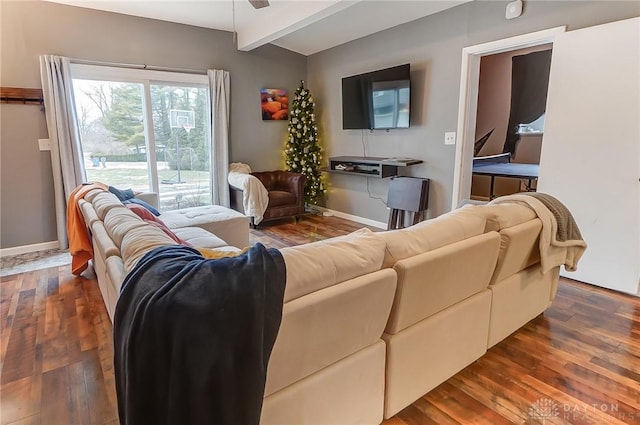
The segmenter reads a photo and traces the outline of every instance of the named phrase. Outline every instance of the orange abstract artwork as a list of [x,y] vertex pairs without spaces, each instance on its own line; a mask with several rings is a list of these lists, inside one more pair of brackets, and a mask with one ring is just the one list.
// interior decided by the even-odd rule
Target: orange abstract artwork
[[287,91],[283,89],[261,89],[261,98],[262,120],[288,120],[288,100]]

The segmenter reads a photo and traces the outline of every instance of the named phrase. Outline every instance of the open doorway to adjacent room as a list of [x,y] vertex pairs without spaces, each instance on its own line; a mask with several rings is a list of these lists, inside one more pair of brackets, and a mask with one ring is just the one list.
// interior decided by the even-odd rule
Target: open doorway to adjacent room
[[[532,164],[539,165],[543,136],[546,100],[552,44],[547,44],[483,56],[480,60],[480,68],[475,132],[474,157],[485,157],[509,153],[509,162],[519,164]],[[471,200],[489,201],[491,196],[496,197],[535,189],[536,183],[534,179],[530,186],[527,179],[500,177],[494,177],[494,188],[490,188],[491,177],[484,175],[472,175]],[[507,132],[513,124],[512,135]]]
[[[484,111],[480,110],[481,61],[485,58],[497,57],[502,54],[509,58],[529,52],[551,50],[555,37],[565,32],[566,28],[563,26],[466,47],[462,51],[462,62],[458,121],[452,197],[452,209],[456,208],[466,201],[472,199],[472,166],[477,141],[494,129],[480,150],[479,154],[490,155],[489,150],[504,152],[511,108],[509,98],[502,102],[501,107],[506,109],[506,118],[500,117],[501,125],[490,126],[484,120]],[[539,147],[536,147],[535,136],[533,143],[528,143],[531,136],[519,134],[513,150],[513,140],[506,144],[511,152],[511,160],[517,159],[523,163],[530,161],[539,161]],[[518,129],[534,128],[539,122],[519,123]],[[474,190],[485,195],[473,195],[486,201],[488,191],[482,192],[483,188],[479,187]],[[497,188],[496,194],[502,194],[509,188]],[[505,83],[510,93],[511,81],[510,76]],[[517,188],[521,181],[517,178],[515,182]],[[536,144],[542,145],[542,136]],[[520,149],[526,142],[528,147]],[[493,59],[485,59],[489,62]]]

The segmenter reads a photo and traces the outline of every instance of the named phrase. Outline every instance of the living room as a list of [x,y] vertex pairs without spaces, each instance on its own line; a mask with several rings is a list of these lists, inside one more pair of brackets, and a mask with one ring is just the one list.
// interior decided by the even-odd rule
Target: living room
[[[306,57],[269,44],[248,52],[235,50],[232,33],[45,2],[2,2],[2,87],[41,87],[37,55],[54,54],[80,59],[119,63],[142,63],[166,67],[197,69],[218,68],[228,70],[231,78],[230,161],[248,163],[256,171],[281,168],[287,129],[285,122],[261,120],[256,99],[261,88],[268,86],[287,88],[291,93],[303,79],[316,98],[319,133],[326,158],[343,155],[418,158],[424,163],[407,168],[408,175],[429,177],[431,184],[428,216],[435,217],[451,209],[455,152],[454,146],[442,144],[444,132],[456,131],[459,99],[461,49],[466,46],[562,25],[571,30],[638,16],[636,2],[532,2],[518,19],[504,20],[505,2],[472,2]],[[49,153],[39,150],[37,140],[47,138],[45,118],[37,106],[2,104],[2,249],[50,243],[57,240],[55,219],[50,212],[55,211]],[[367,132],[341,129],[340,84],[342,77],[395,65],[410,62],[412,71],[412,126],[407,130]],[[375,198],[386,198],[387,179],[365,179],[334,176],[324,203],[327,208],[378,222],[386,222],[388,213],[385,205]],[[12,224],[18,222],[31,223],[18,231]],[[24,196],[25,187],[29,188],[29,196]]]
[[[118,63],[146,63],[158,66],[196,69],[219,68],[230,71],[232,85],[230,141],[230,160],[250,164],[254,170],[282,169],[282,151],[287,132],[284,122],[262,122],[259,112],[259,90],[265,87],[283,87],[292,92],[301,80],[305,81],[316,99],[319,130],[326,157],[341,155],[420,158],[424,163],[409,168],[410,175],[431,178],[429,218],[436,217],[450,210],[453,200],[455,149],[442,143],[443,133],[457,129],[461,55],[463,47],[562,25],[572,30],[639,16],[637,2],[530,2],[519,19],[504,20],[505,2],[471,2],[307,57],[270,44],[247,52],[236,50],[232,33],[45,2],[19,2],[3,1],[0,7],[2,22],[2,87],[41,87],[37,56],[44,54],[57,54],[79,59]],[[1,104],[2,138],[1,248],[48,247],[57,240],[51,164],[48,153],[38,150],[38,139],[48,138],[44,115],[37,106]],[[341,129],[339,87],[341,77],[399,64],[412,63],[412,127],[408,130],[370,133]],[[388,211],[376,197],[386,198],[387,184],[385,180],[333,176],[323,206],[346,215],[376,222],[386,222]]]

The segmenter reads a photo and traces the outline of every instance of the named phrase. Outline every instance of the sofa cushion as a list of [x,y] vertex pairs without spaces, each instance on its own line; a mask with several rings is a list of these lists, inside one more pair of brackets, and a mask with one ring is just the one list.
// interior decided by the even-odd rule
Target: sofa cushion
[[501,238],[497,232],[489,232],[453,243],[397,262],[394,266],[398,276],[398,283],[391,314],[385,331],[390,334],[396,334],[417,323],[487,288],[497,261]]
[[102,191],[94,196],[91,202],[98,216],[103,221],[107,212],[111,209],[117,207],[122,207],[123,205],[114,194],[106,191]]
[[385,269],[349,280],[315,292],[286,303],[283,308],[282,321],[269,363],[265,395],[271,394],[297,382],[379,341],[387,321],[396,287],[396,273],[390,269]]
[[86,193],[83,198],[84,199],[89,202],[92,202],[96,195],[100,194],[98,193],[103,193],[106,191],[104,190],[99,188],[95,188]]
[[229,246],[224,240],[201,228],[197,227],[187,227],[183,228],[171,229],[174,234],[188,245],[196,248],[216,248],[225,246]]
[[503,204],[471,205],[466,205],[458,210],[474,214],[478,214],[484,216],[486,220],[485,232],[495,231],[499,231],[503,229],[515,226],[536,218],[537,216],[533,210],[525,206],[514,203],[505,203]]
[[89,228],[93,222],[100,220],[95,211],[92,204],[81,198],[78,203],[84,219],[85,225]]
[[169,228],[192,227],[201,227],[208,231],[207,225],[216,222],[224,222],[238,218],[242,218],[246,222],[246,217],[234,210],[217,205],[209,205],[162,212],[160,218]]
[[236,247],[243,248],[249,245],[249,217],[231,209],[218,205],[193,207],[180,210],[165,211],[160,215],[160,219],[171,229],[186,227],[200,227],[224,240],[229,244]]
[[191,246],[191,244],[181,238],[177,235],[162,222],[149,220],[144,220],[145,223],[151,226],[153,226],[161,230],[174,241],[178,244],[189,246]]
[[171,245],[177,245],[177,243],[164,232],[160,229],[154,226],[146,225],[132,229],[124,235],[120,249],[125,266],[125,270],[128,274],[143,256],[149,251],[160,246]]
[[118,247],[114,243],[112,239],[109,235],[102,221],[96,221],[91,224],[92,243],[94,251],[94,257],[98,256],[104,260],[111,256],[120,256],[121,253]]
[[386,250],[383,267],[391,267],[398,261],[413,256],[465,239],[484,233],[486,219],[481,215],[469,214],[465,211],[455,210],[431,220],[425,221],[404,229],[385,231],[375,235],[386,243]]
[[385,240],[378,238],[370,229],[364,228],[350,234],[312,243],[281,249],[287,269],[287,282],[284,300],[287,302],[318,290],[380,269],[384,258],[385,248]]
[[145,222],[126,208],[121,206],[117,208],[113,208],[107,212],[104,218],[104,224],[107,232],[117,246],[121,245],[123,237],[133,228],[144,226]]
[[289,192],[276,190],[273,190],[268,193],[269,200],[268,207],[289,206],[289,205],[296,204],[297,200],[295,195]]
[[539,240],[542,224],[541,220],[537,218],[515,226],[504,229],[500,231],[501,240],[499,257],[490,283],[495,283],[521,271],[540,261]]

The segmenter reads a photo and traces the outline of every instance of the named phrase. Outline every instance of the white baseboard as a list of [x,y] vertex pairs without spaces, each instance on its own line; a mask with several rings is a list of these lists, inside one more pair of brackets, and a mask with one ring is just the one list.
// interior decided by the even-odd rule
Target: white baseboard
[[0,248],[0,257],[16,255],[27,253],[35,252],[44,250],[55,249],[59,248],[59,241],[52,241],[50,242],[46,242],[35,244],[6,248]]
[[313,207],[324,213],[328,213],[337,217],[345,219],[363,224],[381,229],[386,230],[387,226],[387,223],[377,221],[361,217],[338,211],[319,206],[313,206]]

